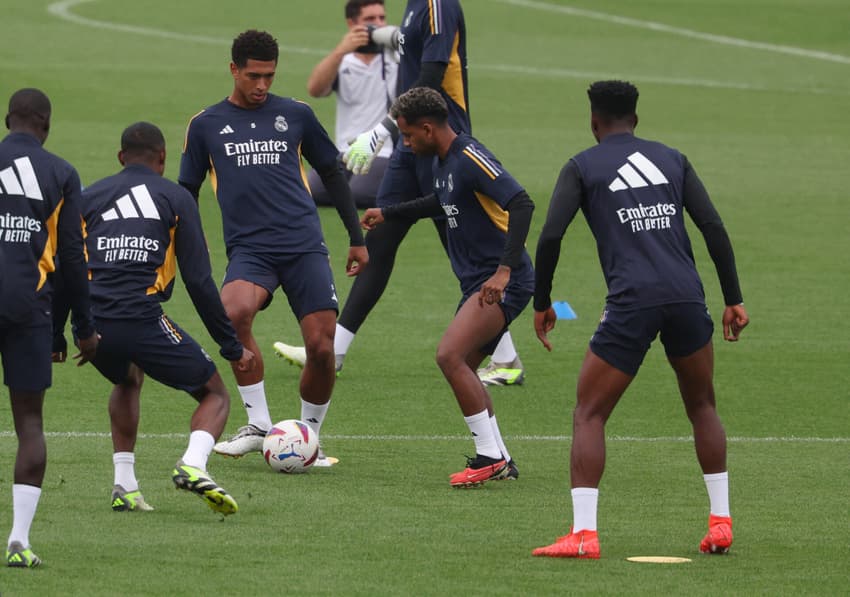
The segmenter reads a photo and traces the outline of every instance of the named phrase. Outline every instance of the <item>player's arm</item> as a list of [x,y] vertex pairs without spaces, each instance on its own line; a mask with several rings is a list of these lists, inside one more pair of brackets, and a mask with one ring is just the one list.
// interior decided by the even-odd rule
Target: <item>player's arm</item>
[[743,300],[740,288],[733,249],[725,227],[702,182],[687,159],[684,158],[683,206],[703,236],[709,255],[714,263],[719,279],[726,307],[723,316],[724,337],[731,341],[737,340],[741,330],[748,324],[748,317],[743,305]]
[[64,362],[67,357],[67,342],[64,334],[65,328],[71,309],[70,299],[65,288],[64,279],[61,271],[61,266],[57,261],[57,269],[52,276],[53,290],[52,306],[51,306],[53,322],[52,362]]
[[533,302],[534,312],[534,326],[537,337],[550,352],[552,347],[547,335],[554,327],[556,318],[551,301],[552,282],[559,259],[562,239],[569,225],[580,208],[582,197],[582,183],[580,173],[574,162],[570,160],[561,170],[551,197],[546,219],[538,241],[535,258],[535,289]]
[[303,155],[314,168],[321,179],[349,234],[350,243],[346,264],[346,272],[348,276],[358,275],[367,264],[369,259],[362,233],[359,227],[356,206],[347,181],[339,165],[337,149],[309,106],[304,103],[304,134],[302,144]]
[[238,339],[223,306],[216,286],[213,280],[209,254],[203,235],[198,207],[189,197],[184,195],[185,200],[180,201],[179,215],[174,236],[175,252],[181,275],[191,300],[210,335],[220,347],[220,355],[230,361],[239,361],[243,355],[244,347]]
[[[347,150],[343,153],[342,160],[348,168],[355,174],[367,174],[375,157],[386,142],[391,139],[393,145],[397,142],[399,135],[398,128],[394,118],[388,113],[381,122],[371,129],[362,133],[352,140]],[[422,64],[420,75],[411,87],[430,87],[440,92],[444,74],[447,67],[447,63],[428,62]]]
[[384,221],[390,219],[400,219],[417,220],[422,218],[443,216],[444,212],[438,198],[434,193],[423,197],[380,208],[370,208],[365,211],[360,222],[365,229],[370,230]]
[[507,230],[507,237],[500,263],[493,275],[482,284],[478,294],[479,305],[498,303],[502,301],[505,288],[509,283],[512,270],[520,265],[525,251],[525,243],[528,233],[534,208],[534,204],[525,190],[521,190],[503,206],[509,215]]
[[90,301],[87,266],[84,253],[84,242],[82,234],[81,197],[81,184],[77,173],[72,169],[64,184],[63,191],[64,202],[60,209],[57,225],[58,251],[60,264],[59,273],[62,277],[63,293],[70,303],[72,327],[74,334],[78,339],[80,351],[78,364],[81,365],[91,360],[96,352],[98,341],[90,305]]
[[356,26],[346,33],[331,53],[324,58],[314,67],[307,81],[307,91],[311,97],[324,97],[330,95],[338,76],[338,71],[344,56],[369,43],[369,32],[365,26]]
[[192,118],[187,127],[181,159],[178,180],[179,184],[188,190],[197,203],[199,197],[199,193],[209,167],[209,154],[206,148],[197,118],[200,114]]

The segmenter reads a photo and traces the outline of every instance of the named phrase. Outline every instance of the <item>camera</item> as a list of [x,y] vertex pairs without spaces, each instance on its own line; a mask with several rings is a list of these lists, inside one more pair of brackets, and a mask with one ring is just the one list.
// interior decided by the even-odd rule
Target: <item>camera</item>
[[383,48],[372,40],[372,33],[377,28],[373,25],[366,25],[369,36],[369,43],[365,45],[358,47],[355,51],[360,53],[371,54],[378,54],[382,52]]

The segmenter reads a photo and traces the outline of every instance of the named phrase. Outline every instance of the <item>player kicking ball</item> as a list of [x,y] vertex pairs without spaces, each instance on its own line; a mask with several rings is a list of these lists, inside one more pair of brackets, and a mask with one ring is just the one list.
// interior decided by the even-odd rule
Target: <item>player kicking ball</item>
[[492,353],[510,324],[522,311],[532,297],[533,273],[531,261],[524,248],[534,206],[526,192],[489,151],[470,135],[456,133],[448,123],[448,107],[440,93],[431,88],[416,87],[400,96],[391,109],[404,142],[416,155],[433,156],[433,194],[417,199],[366,211],[360,221],[368,231],[386,220],[447,216],[448,252],[453,270],[460,283],[462,295],[456,314],[437,346],[436,362],[452,389],[474,440],[476,456],[468,459],[467,468],[450,476],[450,486],[463,488],[478,486],[489,480],[517,479],[518,471],[502,439],[490,396],[477,374],[477,369],[486,356]]

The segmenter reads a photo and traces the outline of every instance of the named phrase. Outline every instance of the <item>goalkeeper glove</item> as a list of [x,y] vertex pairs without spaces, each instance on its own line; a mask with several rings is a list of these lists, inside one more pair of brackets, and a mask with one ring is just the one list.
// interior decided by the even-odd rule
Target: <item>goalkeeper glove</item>
[[343,161],[351,172],[356,175],[368,173],[374,159],[386,141],[392,134],[381,122],[371,130],[360,134],[352,141],[342,157]]

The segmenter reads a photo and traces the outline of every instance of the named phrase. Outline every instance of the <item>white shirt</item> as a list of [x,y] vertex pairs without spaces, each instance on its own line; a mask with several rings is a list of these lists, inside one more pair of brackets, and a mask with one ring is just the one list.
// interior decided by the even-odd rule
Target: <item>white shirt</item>
[[[391,102],[395,100],[398,65],[391,51],[386,50],[383,55],[377,54],[368,65],[363,62],[352,53],[346,54],[341,62],[333,88],[337,95],[335,137],[336,145],[340,151],[347,150],[350,141],[360,134],[374,127],[386,116]],[[387,141],[377,155],[387,157],[392,153],[393,144]]]

